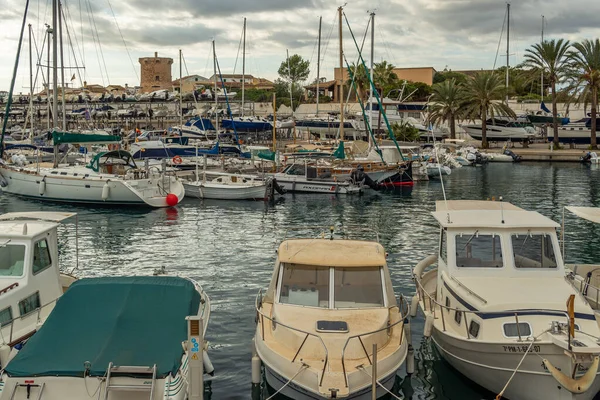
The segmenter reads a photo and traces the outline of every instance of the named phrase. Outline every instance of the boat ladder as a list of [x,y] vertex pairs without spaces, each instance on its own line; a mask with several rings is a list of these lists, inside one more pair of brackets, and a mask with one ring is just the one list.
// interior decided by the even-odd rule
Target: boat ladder
[[[149,399],[153,399],[154,389],[155,389],[157,368],[155,363],[152,367],[144,366],[116,366],[110,361],[107,371],[106,383],[104,400],[108,400],[110,390],[111,391],[150,391]],[[113,373],[131,375],[137,375],[141,377],[151,375],[152,379],[152,385],[138,384],[111,384],[111,380]]]
[[23,383],[16,383],[11,394],[10,399],[10,400],[14,400],[17,390],[21,387],[25,387],[27,391],[27,399],[30,399],[31,392],[31,388],[35,387],[39,388],[39,392],[37,396],[37,400],[41,400],[43,392],[45,385],[45,383],[40,384],[42,385],[37,384]]

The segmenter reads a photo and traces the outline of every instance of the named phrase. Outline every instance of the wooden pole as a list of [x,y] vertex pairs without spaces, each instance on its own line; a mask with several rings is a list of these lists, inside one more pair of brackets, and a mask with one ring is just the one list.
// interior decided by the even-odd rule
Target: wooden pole
[[272,140],[273,144],[272,143],[273,152],[276,152],[276,95],[277,94],[273,93],[273,138]]

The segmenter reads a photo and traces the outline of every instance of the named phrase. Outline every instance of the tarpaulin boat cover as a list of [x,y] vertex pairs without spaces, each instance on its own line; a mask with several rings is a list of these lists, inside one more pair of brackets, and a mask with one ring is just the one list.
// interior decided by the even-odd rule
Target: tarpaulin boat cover
[[179,367],[183,353],[181,342],[187,339],[187,324],[184,318],[189,315],[197,315],[200,303],[200,295],[191,281],[179,277],[150,276],[146,277],[113,277],[81,279],[73,284],[59,300],[45,323],[8,365],[5,370],[11,377],[56,376],[83,377],[85,369],[84,364],[87,360],[91,363],[90,376],[104,376],[110,362],[117,366],[157,366],[157,377],[164,378],[170,373],[175,374]]

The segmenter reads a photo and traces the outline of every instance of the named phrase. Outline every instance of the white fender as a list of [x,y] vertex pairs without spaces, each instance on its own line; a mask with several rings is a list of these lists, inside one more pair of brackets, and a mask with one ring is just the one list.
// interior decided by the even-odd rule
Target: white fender
[[203,358],[204,373],[206,373],[212,376],[214,375],[214,368],[211,361],[210,360],[207,352],[206,350],[202,352]]
[[40,195],[44,195],[46,189],[46,185],[45,178],[41,180],[39,184],[39,193]]
[[102,193],[101,197],[103,201],[105,201],[109,198],[110,192],[109,180],[104,185],[102,189]]
[[259,384],[261,381],[261,361],[259,357],[255,355],[255,356],[252,357],[251,364],[251,369],[252,383],[255,384]]
[[586,373],[581,377],[577,379],[572,378],[564,374],[551,364],[549,360],[545,359],[543,361],[544,364],[554,378],[560,385],[573,394],[580,394],[586,392],[594,382],[598,369],[600,357],[595,356],[592,364]]
[[414,350],[411,344],[408,345],[408,350],[406,362],[406,366],[407,374],[412,375],[415,371],[415,365]]
[[410,316],[413,318],[417,316],[418,307],[419,303],[419,299],[417,293],[415,293],[412,298],[411,301],[410,312]]
[[3,369],[5,368],[9,361],[10,351],[11,353],[11,348],[7,344],[3,344],[0,348],[0,364]]
[[429,266],[433,264],[437,261],[437,254],[433,254],[420,261],[414,268],[413,271],[413,275],[418,279],[420,279],[422,275],[424,270]]
[[428,338],[431,337],[433,329],[434,321],[434,319],[433,314],[428,314],[426,317],[424,328],[424,336]]

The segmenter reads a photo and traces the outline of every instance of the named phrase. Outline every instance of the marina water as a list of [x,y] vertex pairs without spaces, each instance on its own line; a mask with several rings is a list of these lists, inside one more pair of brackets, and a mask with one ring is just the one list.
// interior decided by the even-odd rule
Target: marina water
[[[274,203],[185,200],[175,209],[144,210],[129,208],[76,207],[25,200],[4,194],[0,195],[0,213],[23,211],[72,211],[78,213],[79,268],[73,273],[80,277],[134,274],[147,275],[164,266],[168,273],[191,277],[201,283],[211,298],[213,307],[208,331],[209,353],[216,370],[215,378],[206,385],[206,399],[264,399],[270,396],[265,387],[252,391],[250,379],[251,340],[255,330],[254,301],[259,289],[266,288],[271,278],[278,244],[285,236],[314,235],[316,230],[293,231],[288,229],[300,226],[327,227],[340,225],[364,239],[375,238],[368,230],[358,233],[356,227],[373,229],[379,233],[380,241],[389,254],[388,261],[395,292],[410,297],[415,293],[410,271],[418,261],[437,250],[438,226],[429,213],[435,209],[435,200],[444,200],[440,181],[418,182],[411,191],[392,193],[371,192],[363,196],[287,195]],[[577,164],[492,164],[479,168],[466,167],[455,170],[445,180],[447,199],[470,199],[479,200],[502,196],[505,200],[529,210],[537,211],[558,222],[562,221],[562,207],[566,205],[600,206],[600,170]],[[422,340],[423,321],[421,316],[412,322],[412,340],[416,350],[416,373],[408,379],[404,370],[398,372],[395,392],[406,399],[492,399],[495,395],[475,386],[442,361],[429,343]],[[600,227],[566,214],[566,262],[598,262],[600,258]],[[60,265],[69,269],[75,266],[76,246],[75,222],[70,222],[59,228]]]

